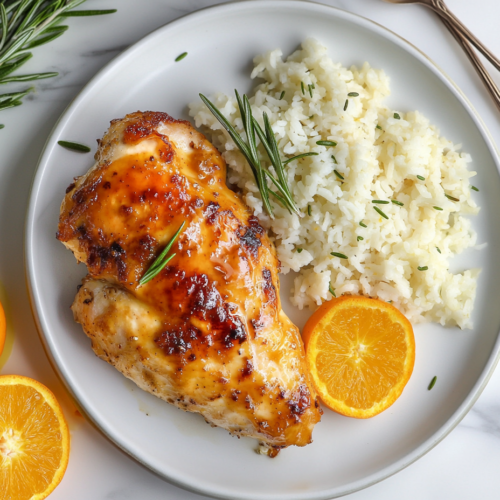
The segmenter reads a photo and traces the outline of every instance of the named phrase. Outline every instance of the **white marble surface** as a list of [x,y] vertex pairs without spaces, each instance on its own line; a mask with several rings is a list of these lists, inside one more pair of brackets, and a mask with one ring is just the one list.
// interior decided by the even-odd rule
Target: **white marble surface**
[[[0,374],[15,373],[34,377],[49,386],[63,404],[71,428],[72,448],[68,470],[61,484],[51,496],[53,500],[156,499],[189,500],[202,497],[176,488],[153,474],[120,451],[80,416],[51,367],[43,350],[31,316],[24,276],[23,251],[23,227],[30,186],[38,158],[47,137],[60,115],[86,82],[104,65],[122,50],[156,28],[178,17],[201,8],[221,2],[204,0],[88,0],[85,8],[119,8],[118,14],[97,18],[69,19],[70,30],[56,41],[37,50],[26,71],[59,71],[59,77],[37,83],[35,92],[28,97],[22,107],[0,112],[0,121],[7,126],[0,133],[0,296],[6,304],[10,335],[14,335],[14,348]],[[349,496],[349,500],[417,500],[446,499],[463,500],[475,498],[486,500],[500,499],[500,370],[496,371],[486,389],[472,410],[462,422],[443,442],[412,466],[377,485]],[[328,0],[323,2],[367,17],[387,27],[406,38],[436,61],[461,88],[475,107],[498,143],[500,136],[500,113],[494,106],[466,58],[435,16],[422,6],[393,6],[378,0]],[[448,5],[496,54],[500,54],[500,38],[497,33],[500,5],[499,0],[448,0]],[[495,79],[500,86],[500,75],[494,74]]]

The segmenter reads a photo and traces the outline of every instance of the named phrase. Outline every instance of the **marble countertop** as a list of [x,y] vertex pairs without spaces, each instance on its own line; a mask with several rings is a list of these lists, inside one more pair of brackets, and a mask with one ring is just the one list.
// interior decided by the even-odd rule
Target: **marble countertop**
[[[80,90],[97,71],[120,52],[153,30],[179,17],[207,6],[223,2],[206,0],[88,0],[84,8],[118,8],[118,13],[109,17],[68,19],[70,30],[55,42],[39,48],[25,71],[58,71],[58,78],[36,82],[36,91],[29,95],[21,107],[1,112],[0,122],[6,125],[0,133],[0,281],[0,298],[6,306],[9,342],[0,360],[0,374],[16,373],[32,377],[49,386],[61,402],[70,425],[72,440],[69,466],[63,481],[50,498],[54,500],[155,499],[194,500],[204,498],[179,489],[158,477],[117,448],[81,416],[50,365],[44,352],[32,318],[25,281],[23,254],[23,230],[30,187],[38,159],[48,135],[61,114]],[[372,487],[348,496],[349,500],[419,500],[442,499],[467,500],[475,497],[484,500],[500,499],[500,370],[496,370],[487,387],[471,411],[449,436],[420,460],[394,476]],[[434,14],[422,6],[393,6],[378,0],[328,0],[323,3],[356,13],[382,24],[408,40],[434,60],[460,87],[475,107],[498,144],[500,136],[500,115],[464,54]],[[500,54],[500,38],[497,33],[500,8],[499,0],[447,0],[448,6],[496,54]],[[500,86],[500,76],[488,65],[496,81]]]

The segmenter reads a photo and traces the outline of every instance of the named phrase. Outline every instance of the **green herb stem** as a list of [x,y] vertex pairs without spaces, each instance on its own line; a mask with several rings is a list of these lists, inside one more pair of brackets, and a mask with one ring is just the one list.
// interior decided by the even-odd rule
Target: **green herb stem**
[[175,62],[178,62],[184,59],[188,54],[188,52],[184,52],[182,53],[175,58]]
[[284,166],[293,161],[296,160],[307,157],[311,156],[315,156],[319,155],[319,153],[313,152],[307,152],[309,153],[305,153],[297,155],[284,161],[283,162],[283,166]]
[[372,200],[372,203],[377,204],[389,204],[389,201],[381,200]]
[[382,210],[375,206],[374,205],[374,210],[378,212],[383,218],[388,219],[390,218],[382,211]]
[[348,259],[348,257],[344,254],[336,252],[331,252],[330,254],[333,256],[343,259]]
[[404,206],[404,203],[400,202],[401,201],[391,199],[391,202],[396,205],[400,206]]
[[333,147],[337,146],[337,142],[333,141],[325,140],[320,140],[315,143],[318,145],[328,147]]
[[91,148],[82,144],[77,143],[68,141],[64,141],[62,140],[57,142],[59,145],[65,148],[76,152],[87,153],[91,151]]
[[183,228],[185,224],[184,220],[181,225],[177,231],[171,239],[165,248],[155,260],[149,268],[144,274],[139,282],[140,285],[143,285],[152,279],[156,276],[163,270],[167,263],[175,257],[175,253],[167,257],[167,255]]

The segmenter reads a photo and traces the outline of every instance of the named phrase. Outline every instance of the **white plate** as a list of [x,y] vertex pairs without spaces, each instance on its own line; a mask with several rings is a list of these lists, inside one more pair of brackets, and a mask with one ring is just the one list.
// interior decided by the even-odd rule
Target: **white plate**
[[[499,347],[500,307],[492,300],[500,282],[500,268],[494,259],[500,252],[500,231],[494,215],[500,213],[500,184],[497,170],[498,160],[489,136],[466,100],[441,71],[414,47],[381,26],[343,11],[311,3],[288,1],[264,1],[228,4],[201,11],[174,22],[152,33],[110,63],[88,84],[58,122],[42,155],[31,195],[26,233],[26,258],[32,300],[43,339],[64,381],[90,418],[113,441],[138,460],[171,482],[197,492],[230,499],[324,499],[340,496],[368,486],[404,468],[437,444],[464,416],[483,389],[498,359]],[[198,99],[198,93],[249,91],[252,85],[249,78],[253,56],[279,46],[288,55],[306,38],[313,36],[328,47],[332,58],[346,65],[361,64],[366,60],[390,74],[393,93],[389,101],[395,110],[421,110],[444,134],[473,155],[480,192],[474,194],[483,210],[473,221],[481,242],[489,241],[486,250],[470,250],[454,262],[454,268],[482,267],[474,316],[474,331],[428,325],[416,327],[417,353],[415,371],[401,398],[388,411],[368,421],[348,419],[327,410],[314,432],[314,443],[304,448],[289,448],[273,460],[253,453],[254,440],[231,438],[225,430],[209,428],[199,415],[185,413],[141,391],[94,354],[80,326],[74,323],[69,307],[86,267],[76,265],[74,257],[55,239],[60,201],[73,176],[82,175],[92,164],[92,156],[75,154],[56,145],[62,139],[92,144],[103,135],[110,121],[136,109],[166,111],[175,117],[187,118],[186,104]],[[302,326],[308,314],[295,311],[284,301],[293,320]],[[434,374],[439,378],[431,393],[426,387]],[[186,50],[189,55],[179,63],[174,62],[175,57]],[[288,296],[288,279],[283,279],[283,297]]]

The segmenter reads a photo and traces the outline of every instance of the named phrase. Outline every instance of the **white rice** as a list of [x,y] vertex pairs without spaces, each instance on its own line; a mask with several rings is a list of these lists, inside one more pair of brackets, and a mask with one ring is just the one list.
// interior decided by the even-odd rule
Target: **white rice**
[[[190,104],[190,113],[223,155],[228,165],[228,181],[240,189],[244,198],[274,239],[283,272],[297,271],[291,301],[301,309],[305,306],[313,308],[331,298],[330,284],[336,295],[361,294],[392,302],[414,323],[426,320],[468,329],[476,291],[477,269],[453,275],[449,270],[450,257],[476,244],[476,235],[464,214],[477,214],[479,209],[471,198],[469,179],[476,174],[466,168],[472,157],[460,151],[461,147],[440,136],[438,131],[419,111],[398,114],[384,106],[384,100],[390,93],[388,75],[365,64],[360,68],[345,68],[328,57],[326,48],[313,39],[307,39],[299,50],[283,61],[281,50],[277,49],[257,57],[251,77],[263,79],[250,99],[254,116],[262,123],[262,111],[267,112],[283,157],[314,151],[320,154],[289,163],[286,170],[294,199],[304,216],[293,215],[277,203],[273,203],[275,218],[271,219],[263,210],[260,195],[250,168],[237,148],[210,111],[201,102]],[[217,94],[210,98],[244,137],[243,127],[235,97]],[[317,140],[335,141],[338,146],[328,147],[316,145]],[[372,204],[373,199],[386,201],[397,200],[405,204]],[[343,253],[347,259],[332,256],[331,252]],[[389,219],[383,218],[373,207],[381,209]],[[309,93],[309,84],[314,84],[312,99]],[[360,93],[358,97],[347,97],[350,92]],[[444,195],[456,198],[459,202],[452,201]],[[345,178],[342,183],[335,171]],[[262,158],[268,159],[263,149]]]

